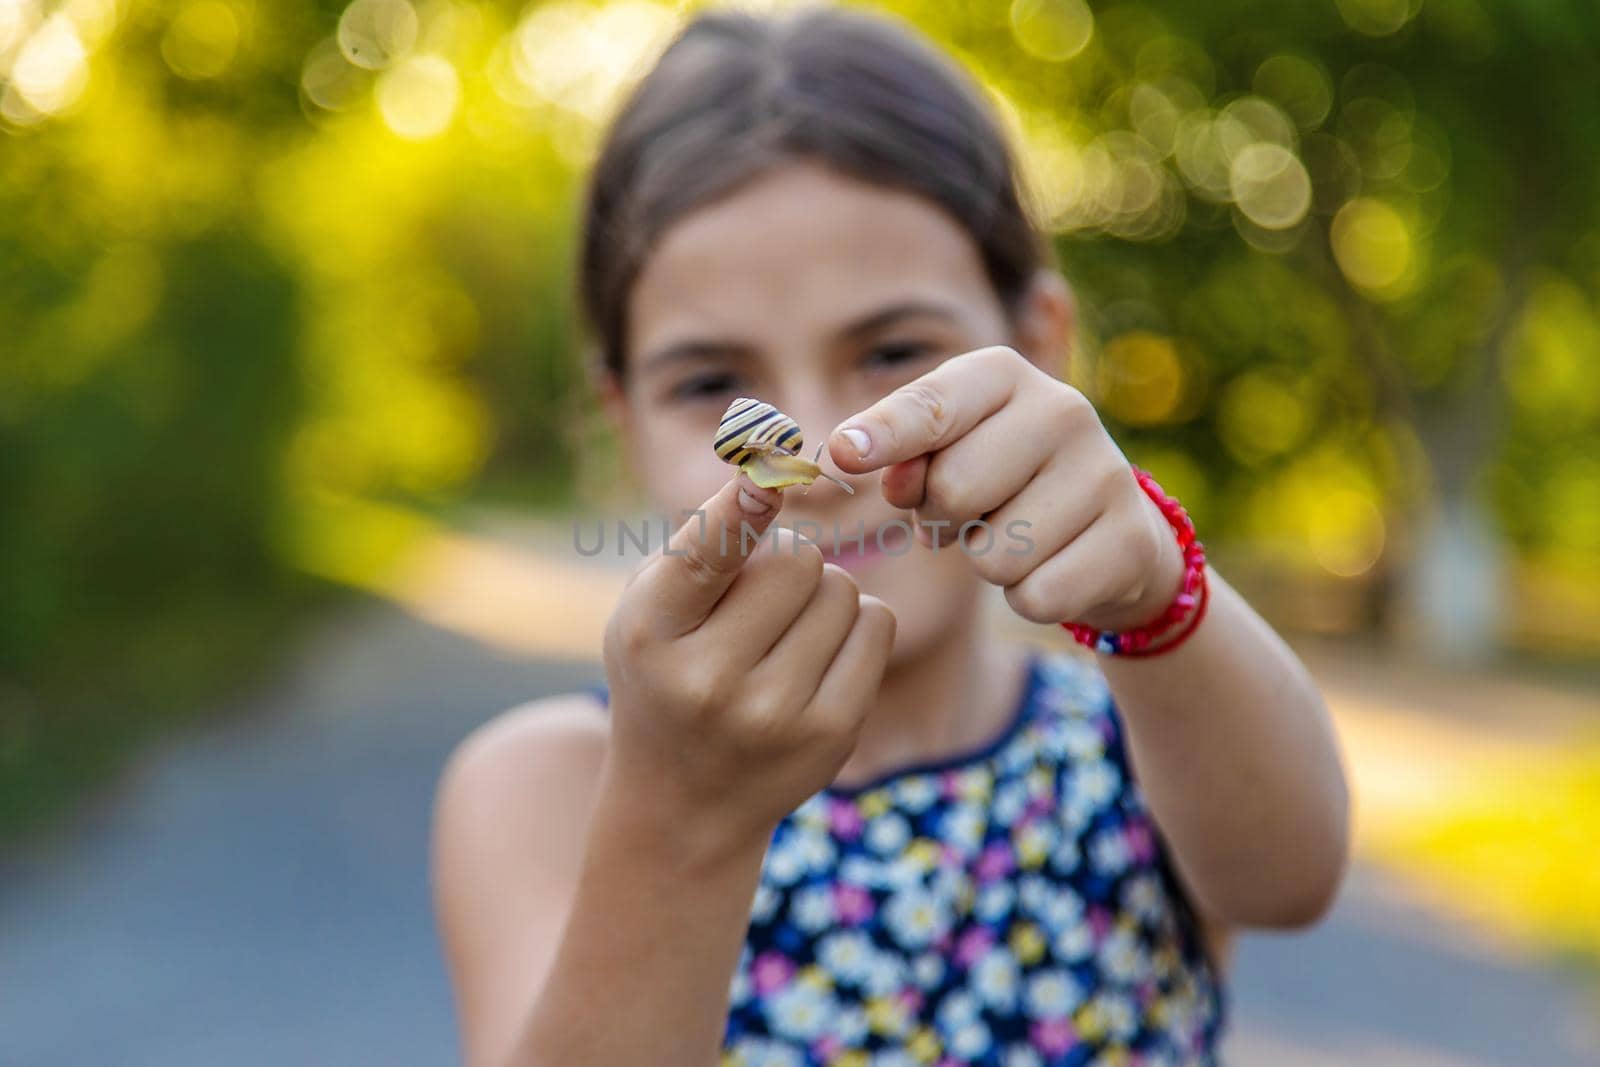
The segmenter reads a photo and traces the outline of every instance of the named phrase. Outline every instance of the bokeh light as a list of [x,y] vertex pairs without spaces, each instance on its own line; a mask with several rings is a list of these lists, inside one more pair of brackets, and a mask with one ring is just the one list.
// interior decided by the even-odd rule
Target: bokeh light
[[1243,373],[1227,384],[1220,393],[1217,410],[1222,439],[1228,450],[1242,462],[1253,465],[1291,451],[1304,441],[1311,426],[1311,413],[1308,401],[1295,381],[1277,372],[1263,370]]
[[301,90],[317,107],[332,111],[343,109],[365,95],[371,84],[371,74],[367,69],[350,63],[335,37],[326,37],[310,49],[304,62],[301,74]]
[[184,7],[170,24],[161,41],[162,55],[173,72],[183,78],[195,80],[217,77],[227,70],[235,57],[242,31],[239,17],[232,5],[222,0],[197,0]]
[[382,69],[409,51],[415,43],[418,30],[417,12],[407,0],[353,0],[339,18],[337,40],[342,53],[352,64],[369,69]]
[[454,117],[460,98],[459,78],[448,60],[436,55],[410,55],[380,74],[376,88],[378,106],[387,125],[402,137],[419,140],[437,136],[446,130]]
[[1545,412],[1546,416],[1569,421],[1575,426],[1600,420],[1600,390],[1594,388],[1590,373],[1596,353],[1600,353],[1600,312],[1592,297],[1566,277],[1548,275],[1539,279],[1528,301],[1526,314],[1510,342],[1502,376],[1518,403],[1529,410]]
[[1138,82],[1130,90],[1128,106],[1130,123],[1137,134],[1154,149],[1159,158],[1165,159],[1174,152],[1178,122],[1183,112],[1192,106],[1188,100],[1176,99],[1172,85],[1162,86],[1147,82]]
[[1336,4],[1341,15],[1350,27],[1362,33],[1374,36],[1384,36],[1396,33],[1417,15],[1422,6],[1422,0],[1336,0]]
[[1101,354],[1097,393],[1099,403],[1119,420],[1134,425],[1153,425],[1171,421],[1179,414],[1187,383],[1184,365],[1172,338],[1145,331],[1130,331],[1111,340]]
[[1072,59],[1085,49],[1093,36],[1094,16],[1084,0],[1013,0],[1010,9],[1010,21],[1015,38],[1024,51],[1043,59],[1057,61]]
[[1229,176],[1231,194],[1242,212],[1253,222],[1266,229],[1281,230],[1295,225],[1305,217],[1311,205],[1311,182],[1305,168],[1293,152],[1278,144],[1258,142],[1246,147],[1233,158]]
[[1221,111],[1217,131],[1225,158],[1231,163],[1240,153],[1254,144],[1267,143],[1293,150],[1297,143],[1297,132],[1292,121],[1283,110],[1270,101],[1258,96],[1244,96],[1231,101]]
[[1175,156],[1179,170],[1192,192],[1202,199],[1218,203],[1226,203],[1231,195],[1229,184],[1232,153],[1252,142],[1252,132],[1235,117],[1203,110],[1185,114],[1176,133]]
[[1366,494],[1345,488],[1331,492],[1321,497],[1308,517],[1308,537],[1311,549],[1318,562],[1329,572],[1343,578],[1357,577],[1370,570],[1380,557],[1384,546],[1386,530],[1382,513],[1375,502]]
[[15,50],[39,18],[39,0],[0,0],[0,69],[8,69]]
[[1254,73],[1252,87],[1258,95],[1276,101],[1294,120],[1301,130],[1309,131],[1320,127],[1330,113],[1333,96],[1330,79],[1321,66],[1301,55],[1279,54],[1264,60]]
[[561,2],[530,7],[516,28],[511,56],[516,77],[538,100],[561,107],[595,123],[608,111],[617,92],[636,75],[645,59],[660,47],[679,22],[679,16],[668,6],[630,1],[596,8],[585,3]]
[[1403,295],[1413,268],[1414,249],[1410,230],[1400,213],[1383,201],[1368,196],[1349,201],[1333,219],[1331,231],[1331,242],[1338,266],[1352,284],[1374,295],[1385,296]]
[[23,124],[66,111],[83,93],[89,81],[88,53],[71,18],[59,11],[47,19],[24,42],[10,65],[6,95],[0,103],[0,112],[10,121]]

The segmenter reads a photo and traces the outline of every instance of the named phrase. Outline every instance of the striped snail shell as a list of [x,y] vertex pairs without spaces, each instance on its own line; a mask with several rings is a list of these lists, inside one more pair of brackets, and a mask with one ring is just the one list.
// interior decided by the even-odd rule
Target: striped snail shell
[[726,462],[739,467],[758,485],[767,488],[781,488],[798,484],[809,486],[817,477],[826,478],[853,494],[853,487],[824,473],[814,460],[808,460],[797,454],[804,444],[802,431],[796,422],[769,403],[752,398],[738,398],[732,402],[722,417],[713,443],[716,454]]
[[726,462],[738,466],[746,462],[754,454],[768,452],[775,448],[796,455],[803,446],[803,434],[796,422],[769,403],[751,398],[739,398],[734,401],[722,416],[714,446],[717,455]]

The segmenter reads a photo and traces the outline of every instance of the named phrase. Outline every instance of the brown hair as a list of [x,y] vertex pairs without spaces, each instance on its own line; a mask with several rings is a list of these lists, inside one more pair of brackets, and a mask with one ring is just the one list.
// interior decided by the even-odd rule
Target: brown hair
[[815,160],[854,178],[922,195],[945,210],[974,239],[996,293],[1009,316],[1046,254],[1044,242],[1022,204],[1011,149],[978,85],[964,70],[908,27],[887,18],[815,5],[775,16],[728,10],[701,13],[687,24],[632,91],[612,123],[589,178],[581,236],[578,299],[604,365],[619,376],[625,364],[626,313],[630,289],[653,243],[674,221],[788,161]]

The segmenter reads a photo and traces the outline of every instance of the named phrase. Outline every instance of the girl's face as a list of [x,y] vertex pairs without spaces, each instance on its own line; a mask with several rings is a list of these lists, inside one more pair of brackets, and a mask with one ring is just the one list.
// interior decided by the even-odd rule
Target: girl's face
[[[734,194],[684,217],[662,234],[635,283],[628,311],[625,375],[602,382],[602,401],[656,510],[677,524],[735,473],[712,453],[713,434],[727,405],[738,396],[759,397],[793,417],[805,433],[807,459],[838,423],[953,356],[981,347],[1008,343],[1058,374],[1071,322],[1070,297],[1059,274],[1042,272],[1013,330],[985,273],[977,246],[962,228],[921,197],[852,180],[810,163],[793,163],[764,176]],[[863,591],[881,597],[898,616],[895,659],[915,658],[971,616],[980,581],[957,547],[927,548],[905,536],[912,514],[889,506],[878,489],[878,475],[851,476],[834,469],[823,452],[824,469],[854,485],[854,496],[820,478],[809,490],[787,489],[778,522],[815,538],[825,557],[849,570]]]

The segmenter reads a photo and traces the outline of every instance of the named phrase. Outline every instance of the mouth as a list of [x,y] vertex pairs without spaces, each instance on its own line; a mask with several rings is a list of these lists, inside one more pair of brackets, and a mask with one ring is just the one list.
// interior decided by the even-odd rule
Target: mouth
[[843,533],[837,529],[832,543],[822,543],[818,545],[826,562],[832,562],[848,570],[856,570],[870,565],[888,556],[903,555],[912,538],[909,528],[902,520],[885,524],[869,530],[859,525],[854,530]]

